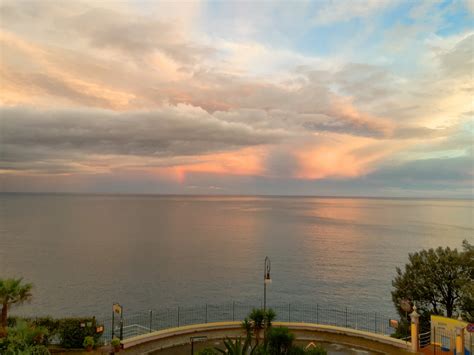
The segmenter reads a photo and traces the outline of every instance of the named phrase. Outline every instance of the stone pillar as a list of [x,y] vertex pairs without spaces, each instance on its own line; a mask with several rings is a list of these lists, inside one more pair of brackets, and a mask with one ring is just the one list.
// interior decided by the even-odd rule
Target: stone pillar
[[464,328],[460,327],[457,327],[456,330],[456,355],[463,355],[465,354],[464,339]]
[[420,315],[416,312],[416,306],[413,306],[413,311],[410,315],[411,321],[411,343],[412,347],[411,348],[412,352],[416,352],[415,353],[419,351],[419,319]]

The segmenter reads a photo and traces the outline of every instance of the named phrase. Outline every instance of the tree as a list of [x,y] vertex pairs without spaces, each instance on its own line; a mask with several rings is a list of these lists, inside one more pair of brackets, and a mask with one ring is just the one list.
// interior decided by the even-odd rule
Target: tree
[[246,331],[247,339],[251,337],[252,331],[255,336],[256,341],[256,345],[258,345],[260,341],[260,336],[261,330],[265,330],[265,333],[272,325],[272,323],[276,316],[276,313],[271,309],[266,310],[260,309],[253,309],[249,315],[242,323],[242,328]]
[[270,355],[288,354],[293,344],[295,337],[293,333],[291,333],[287,327],[279,327],[277,328],[272,328],[268,333],[268,347]]
[[29,283],[22,284],[23,278],[17,279],[0,279],[0,303],[2,306],[0,329],[0,333],[5,332],[7,325],[8,313],[8,309],[11,305],[18,304],[31,300],[32,295],[31,291],[33,286]]
[[392,300],[399,314],[404,318],[405,312],[401,309],[400,300],[407,299],[417,306],[418,311],[425,321],[431,314],[442,315],[452,317],[456,314],[465,314],[469,312],[468,306],[472,307],[472,284],[474,280],[474,247],[464,240],[463,251],[448,248],[450,247],[425,250],[409,254],[409,261],[403,270],[397,267],[395,279],[391,282],[394,288],[392,292]]

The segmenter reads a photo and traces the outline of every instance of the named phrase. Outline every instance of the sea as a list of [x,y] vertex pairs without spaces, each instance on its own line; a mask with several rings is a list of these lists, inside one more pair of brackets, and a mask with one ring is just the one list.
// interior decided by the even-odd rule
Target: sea
[[270,275],[273,282],[267,286],[267,304],[282,304],[291,303],[350,309],[392,315],[396,313],[390,296],[397,267],[403,268],[411,253],[427,248],[445,247],[460,248],[464,239],[474,242],[474,200],[246,196],[97,195],[49,194],[0,194],[0,278],[21,277],[34,284],[32,301],[12,310],[16,314],[40,316],[110,315],[113,303],[120,303],[128,314],[144,310],[232,302],[261,304],[263,297],[264,260],[267,255],[271,262]]

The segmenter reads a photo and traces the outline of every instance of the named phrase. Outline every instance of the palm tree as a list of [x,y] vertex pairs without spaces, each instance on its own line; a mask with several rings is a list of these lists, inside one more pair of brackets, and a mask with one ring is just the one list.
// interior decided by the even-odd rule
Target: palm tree
[[265,328],[265,311],[262,309],[253,309],[249,315],[250,322],[256,339],[256,345],[258,345],[260,340],[260,331]]
[[264,316],[264,340],[265,344],[267,340],[267,334],[271,329],[273,320],[276,318],[276,313],[271,308],[267,310],[266,309]]
[[30,300],[32,296],[31,290],[33,286],[29,283],[22,283],[23,279],[19,278],[17,279],[0,279],[0,303],[2,306],[0,328],[0,333],[5,332],[7,326],[8,308],[10,305],[19,304]]
[[272,323],[276,316],[276,313],[271,309],[266,310],[260,309],[253,309],[247,318],[245,318],[242,324],[242,328],[246,331],[247,337],[250,340],[251,332],[253,331],[256,341],[256,346],[258,346],[260,339],[260,334],[263,329],[264,331],[264,338],[266,338],[266,333],[268,329],[272,326]]
[[253,327],[251,321],[250,322],[248,318],[245,318],[241,325],[246,334],[246,342],[248,342],[248,344],[251,344],[251,340]]

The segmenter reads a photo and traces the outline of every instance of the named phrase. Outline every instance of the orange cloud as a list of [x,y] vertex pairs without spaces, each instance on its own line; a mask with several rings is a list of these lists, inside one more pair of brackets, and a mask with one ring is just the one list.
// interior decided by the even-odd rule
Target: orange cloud
[[160,176],[172,177],[176,181],[183,183],[186,179],[187,173],[203,173],[233,175],[264,175],[264,168],[263,160],[265,156],[265,149],[262,147],[250,147],[231,152],[212,154],[200,156],[195,158],[195,162],[169,167],[154,168],[153,171]]
[[299,150],[294,153],[298,160],[300,169],[295,177],[303,179],[320,179],[332,177],[339,178],[349,178],[364,175],[371,171],[374,163],[396,150],[396,145],[392,146],[384,145],[382,149],[376,140],[371,138],[353,137],[338,135],[333,135],[339,139],[331,141],[328,140],[325,144],[316,146],[310,144]]
[[[21,104],[27,102],[31,103],[31,95],[41,97],[46,95],[46,103],[50,95],[63,97],[73,101],[78,101],[84,104],[93,105],[105,108],[120,109],[127,108],[136,95],[123,91],[117,90],[95,80],[93,76],[87,77],[78,77],[63,69],[58,65],[55,51],[45,46],[40,46],[30,41],[26,41],[20,37],[6,31],[0,31],[0,44],[3,50],[0,72],[3,86],[9,94],[2,101],[9,105]],[[53,103],[57,104],[57,97]],[[16,73],[16,77],[12,73]]]

